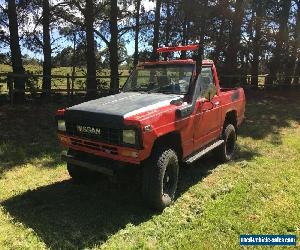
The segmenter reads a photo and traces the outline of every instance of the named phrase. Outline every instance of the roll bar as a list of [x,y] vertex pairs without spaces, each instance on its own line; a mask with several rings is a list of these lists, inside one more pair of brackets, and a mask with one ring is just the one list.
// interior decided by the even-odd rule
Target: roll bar
[[178,46],[174,47],[165,47],[159,48],[157,49],[157,53],[165,53],[181,51],[194,51],[198,50],[199,46],[199,45],[195,44],[197,45]]

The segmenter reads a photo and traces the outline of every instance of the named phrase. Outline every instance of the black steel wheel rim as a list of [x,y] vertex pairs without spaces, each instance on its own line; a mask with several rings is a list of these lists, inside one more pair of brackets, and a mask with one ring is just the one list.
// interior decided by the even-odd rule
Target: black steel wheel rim
[[166,168],[163,180],[163,194],[164,196],[169,195],[167,196],[171,197],[173,196],[175,181],[176,181],[175,172],[173,169],[173,164],[169,163],[171,164],[168,164],[167,168]]

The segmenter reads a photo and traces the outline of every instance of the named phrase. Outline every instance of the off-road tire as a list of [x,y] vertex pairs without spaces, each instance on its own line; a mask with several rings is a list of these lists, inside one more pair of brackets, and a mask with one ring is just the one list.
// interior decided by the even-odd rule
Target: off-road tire
[[236,140],[237,138],[236,131],[235,127],[231,124],[227,124],[223,131],[222,138],[224,141],[224,143],[217,149],[216,154],[217,157],[220,162],[227,162],[233,160],[236,148]]
[[69,174],[72,178],[73,181],[79,184],[86,184],[95,180],[97,176],[97,173],[88,169],[78,166],[73,165],[68,163],[67,165],[67,169]]
[[152,155],[147,161],[143,167],[142,188],[142,192],[143,198],[147,205],[151,208],[155,210],[161,211],[168,206],[174,201],[177,188],[179,167],[178,158],[176,152],[172,149],[158,146],[153,150]]

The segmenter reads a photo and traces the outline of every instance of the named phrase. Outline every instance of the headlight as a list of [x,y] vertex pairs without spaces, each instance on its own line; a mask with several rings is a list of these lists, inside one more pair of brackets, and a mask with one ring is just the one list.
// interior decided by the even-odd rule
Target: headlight
[[123,143],[128,144],[130,144],[135,145],[136,143],[136,132],[133,130],[123,130]]
[[57,121],[58,123],[58,130],[61,131],[65,132],[66,131],[66,127],[65,122],[64,120],[59,120]]

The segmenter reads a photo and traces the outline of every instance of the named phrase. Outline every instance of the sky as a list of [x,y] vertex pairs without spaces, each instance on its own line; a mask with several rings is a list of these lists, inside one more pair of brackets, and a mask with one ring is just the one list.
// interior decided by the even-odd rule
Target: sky
[[[51,35],[53,40],[57,40],[53,46],[54,47],[59,46],[60,50],[65,47],[73,45],[68,41],[64,38],[60,38],[60,36],[57,30],[53,30]],[[32,51],[21,45],[22,53],[24,55],[26,54],[37,59],[41,60],[43,59],[43,55],[41,53],[37,53]],[[142,6],[144,6],[145,10],[148,11],[153,10],[155,7],[155,2],[153,1],[146,0],[142,0]],[[127,52],[131,56],[134,52],[134,43],[133,39],[127,39],[130,41],[126,46]],[[32,25],[28,25],[24,28],[29,31],[33,29],[34,29],[34,24],[30,24]],[[0,48],[0,52],[4,53],[9,52],[9,48],[5,48]],[[63,0],[50,0],[50,3],[55,4]],[[134,10],[134,6],[132,5],[128,7],[128,10],[132,11]],[[3,5],[5,2],[5,0],[0,0],[0,4]],[[96,41],[102,45],[102,44],[100,40]],[[53,55],[58,52],[59,51],[55,51],[54,50]],[[80,13],[76,13],[76,15],[80,16],[81,14]],[[128,38],[129,35],[125,35],[125,38]],[[105,46],[100,46],[103,47]]]

